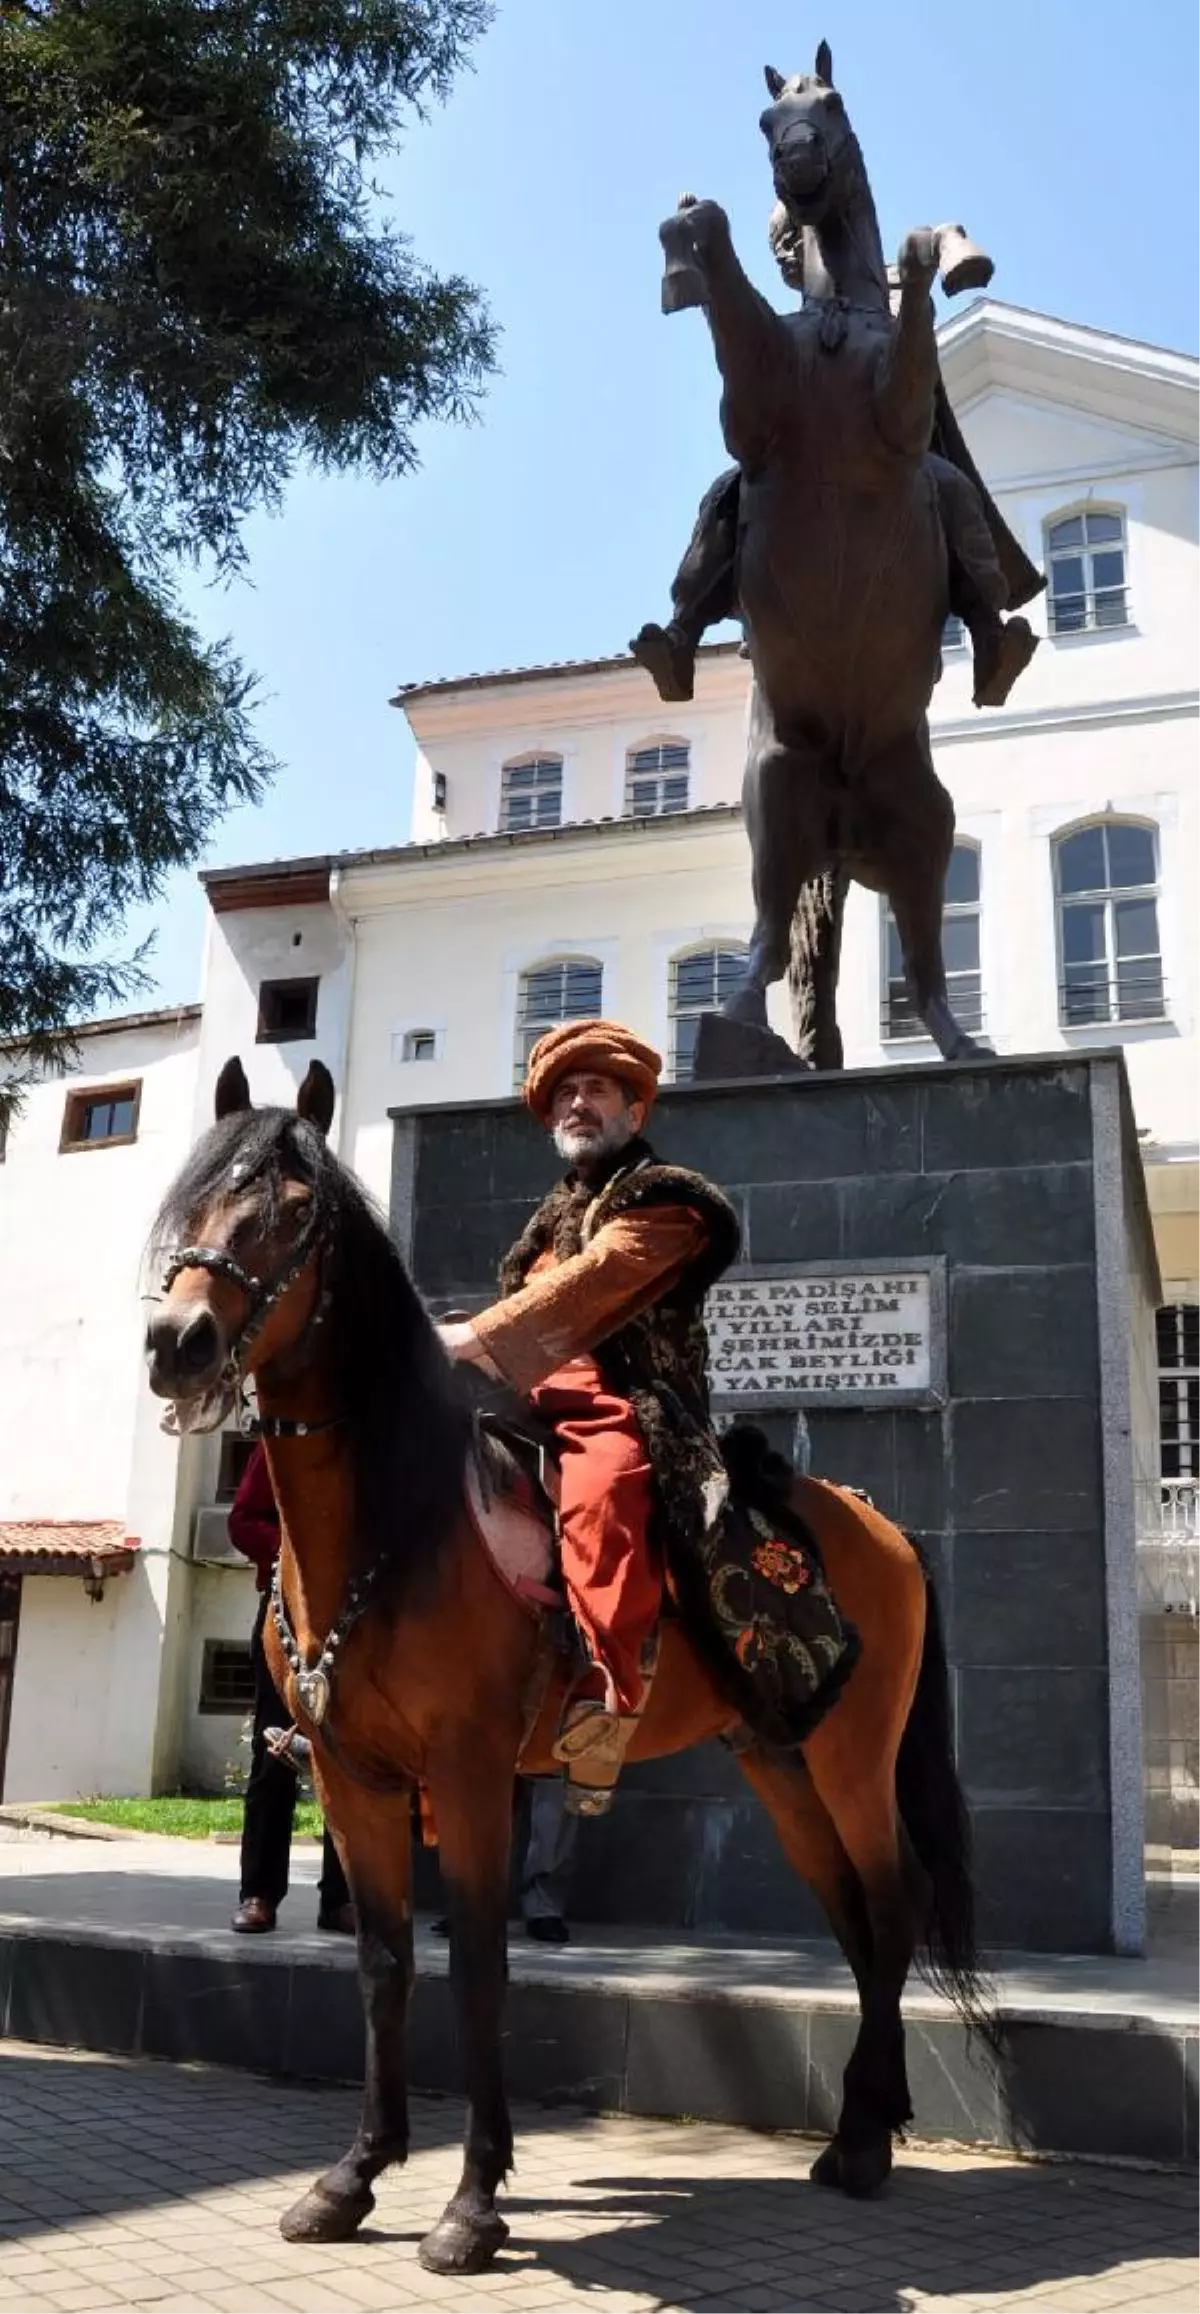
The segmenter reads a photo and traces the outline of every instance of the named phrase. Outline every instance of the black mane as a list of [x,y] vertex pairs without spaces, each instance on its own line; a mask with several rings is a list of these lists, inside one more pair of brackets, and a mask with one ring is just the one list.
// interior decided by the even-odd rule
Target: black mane
[[361,1186],[330,1152],[321,1133],[290,1110],[267,1108],[237,1112],[214,1126],[196,1146],[163,1201],[152,1231],[151,1248],[156,1257],[191,1240],[203,1214],[221,1197],[261,1182],[263,1227],[272,1232],[282,1216],[284,1183],[300,1180],[310,1187],[327,1232],[326,1275],[330,1297],[321,1355],[334,1377],[353,1443],[356,1509],[353,1555],[359,1564],[391,1561],[397,1588],[412,1597],[439,1565],[443,1542],[462,1499],[463,1470],[472,1439],[471,1417],[455,1374],[377,1208]]

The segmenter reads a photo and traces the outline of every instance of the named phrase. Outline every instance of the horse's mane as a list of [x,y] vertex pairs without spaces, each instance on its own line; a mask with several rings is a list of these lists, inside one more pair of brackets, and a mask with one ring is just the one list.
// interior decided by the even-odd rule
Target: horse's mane
[[284,1184],[298,1179],[310,1187],[326,1234],[326,1279],[330,1298],[321,1354],[334,1378],[352,1442],[356,1511],[353,1556],[359,1566],[382,1560],[395,1570],[388,1595],[418,1595],[439,1564],[445,1539],[462,1498],[463,1471],[472,1436],[471,1415],[436,1332],[374,1202],[329,1150],[320,1131],[292,1111],[268,1108],[237,1112],[221,1121],[198,1143],[167,1193],[153,1226],[151,1248],[157,1254],[188,1240],[205,1212],[222,1196],[261,1182],[263,1228],[271,1233],[282,1219]]

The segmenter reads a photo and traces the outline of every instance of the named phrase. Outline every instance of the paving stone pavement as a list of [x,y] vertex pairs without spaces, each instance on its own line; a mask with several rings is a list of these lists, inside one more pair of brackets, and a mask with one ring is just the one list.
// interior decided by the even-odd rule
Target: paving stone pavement
[[461,2109],[449,2100],[414,2100],[414,2151],[408,2167],[380,2181],[377,2212],[354,2244],[314,2248],[285,2245],[276,2228],[281,2208],[349,2143],[358,2106],[354,2094],[227,2073],[0,2042],[0,2310],[152,2309],[154,2314],[401,2314],[456,2305],[465,2314],[493,2305],[504,2314],[644,2314],[986,2314],[1019,2309],[1035,2314],[1191,2314],[1196,2304],[1195,2185],[1187,2178],[1078,2165],[1034,2165],[960,2149],[906,2146],[887,2195],[855,2206],[806,2182],[814,2143],[735,2130],[528,2110],[517,2115],[519,2166],[505,2204],[513,2238],[490,2275],[452,2282],[423,2274],[414,2250],[455,2184]]

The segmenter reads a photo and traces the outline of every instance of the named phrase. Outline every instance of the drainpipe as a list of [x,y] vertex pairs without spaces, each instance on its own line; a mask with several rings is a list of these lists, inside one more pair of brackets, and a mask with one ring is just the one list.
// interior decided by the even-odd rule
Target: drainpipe
[[346,907],[342,892],[343,882],[342,870],[331,868],[329,884],[329,900],[336,920],[342,931],[349,950],[349,961],[343,1041],[342,1082],[338,1089],[340,1095],[336,1136],[336,1153],[343,1162],[348,1162],[346,1145],[350,1102],[351,1059],[357,967],[357,924]]

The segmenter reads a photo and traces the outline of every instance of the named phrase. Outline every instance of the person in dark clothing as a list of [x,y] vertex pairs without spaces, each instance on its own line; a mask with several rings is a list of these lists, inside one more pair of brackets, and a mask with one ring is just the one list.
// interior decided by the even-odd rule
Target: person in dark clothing
[[[293,1768],[271,1755],[264,1740],[267,1727],[287,1724],[289,1714],[272,1681],[262,1641],[273,1569],[280,1547],[280,1525],[265,1456],[260,1444],[250,1458],[229,1512],[229,1539],[255,1567],[260,1600],[250,1644],[255,1696],[250,1773],[246,1787],[240,1874],[240,1902],[230,1924],[237,1933],[261,1933],[275,1929],[278,1908],[287,1893],[297,1779]],[[325,1827],[317,1927],[339,1933],[354,1933],[354,1914],[349,1891],[333,1839]]]

